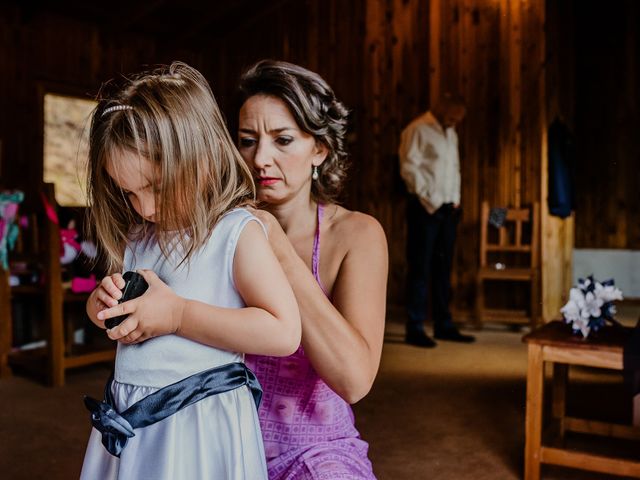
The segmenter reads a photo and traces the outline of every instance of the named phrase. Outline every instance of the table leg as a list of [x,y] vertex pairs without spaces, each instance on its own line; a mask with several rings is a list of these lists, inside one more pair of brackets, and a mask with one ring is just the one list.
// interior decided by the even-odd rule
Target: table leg
[[542,346],[529,343],[528,348],[528,370],[527,377],[526,410],[525,432],[526,436],[525,453],[525,480],[539,480],[540,476],[540,455],[542,422],[543,386],[544,376],[542,350]]
[[636,394],[633,398],[633,426],[640,427],[640,393]]
[[564,419],[566,411],[566,389],[568,377],[568,370],[569,368],[567,364],[553,363],[553,378],[552,411],[554,419],[558,420],[559,428],[559,435],[561,439],[564,439],[565,429],[565,424]]

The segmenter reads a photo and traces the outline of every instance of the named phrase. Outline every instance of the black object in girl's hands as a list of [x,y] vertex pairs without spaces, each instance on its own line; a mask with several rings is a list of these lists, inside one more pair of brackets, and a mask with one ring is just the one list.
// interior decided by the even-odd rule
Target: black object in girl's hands
[[[129,271],[123,274],[123,277],[126,283],[122,290],[123,294],[121,298],[118,302],[120,304],[138,297],[145,293],[148,288],[148,285],[143,276],[135,272]],[[109,329],[114,328],[127,318],[128,314],[125,314],[105,320],[105,326]]]

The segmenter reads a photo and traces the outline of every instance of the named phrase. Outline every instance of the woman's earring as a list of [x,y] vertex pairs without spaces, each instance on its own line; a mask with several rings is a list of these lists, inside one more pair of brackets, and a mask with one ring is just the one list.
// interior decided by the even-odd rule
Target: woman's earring
[[318,167],[314,165],[312,168],[312,175],[311,177],[313,181],[317,181],[319,177]]

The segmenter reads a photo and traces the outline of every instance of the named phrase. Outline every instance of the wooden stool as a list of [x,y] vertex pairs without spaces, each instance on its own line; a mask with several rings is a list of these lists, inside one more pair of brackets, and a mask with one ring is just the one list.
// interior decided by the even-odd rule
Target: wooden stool
[[[565,392],[569,365],[579,365],[618,370],[623,369],[623,346],[631,334],[631,328],[623,327],[608,327],[598,332],[597,336],[586,340],[573,334],[569,326],[558,320],[547,324],[523,337],[523,341],[528,345],[527,401],[526,413],[525,480],[540,480],[540,463],[557,465],[610,474],[640,478],[640,462],[578,452],[574,450],[544,446],[542,442],[544,367],[545,362],[552,363],[554,372],[553,414],[560,424],[561,436],[566,431],[571,431],[636,440],[640,440],[640,425],[629,426],[569,417],[565,417]],[[639,417],[634,414],[634,424]]]

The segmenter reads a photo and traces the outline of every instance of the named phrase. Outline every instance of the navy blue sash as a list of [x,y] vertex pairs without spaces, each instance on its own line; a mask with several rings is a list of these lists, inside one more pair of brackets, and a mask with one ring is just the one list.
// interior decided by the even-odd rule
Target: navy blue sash
[[137,402],[120,414],[115,410],[111,387],[113,376],[108,380],[105,390],[103,403],[85,395],[84,404],[91,413],[91,424],[102,433],[102,443],[111,455],[119,457],[129,438],[135,435],[134,430],[148,426],[167,418],[182,409],[207,397],[235,389],[247,385],[252,393],[257,409],[261,401],[262,389],[257,379],[244,363],[237,362],[224,365],[195,374],[180,381],[160,389]]

